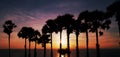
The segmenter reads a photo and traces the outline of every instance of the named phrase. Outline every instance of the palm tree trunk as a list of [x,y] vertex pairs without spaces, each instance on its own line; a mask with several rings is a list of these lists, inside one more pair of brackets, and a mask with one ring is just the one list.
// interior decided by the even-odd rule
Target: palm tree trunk
[[31,43],[29,40],[29,52],[28,56],[31,57],[31,49],[30,51],[31,47],[30,49]]
[[97,53],[97,57],[100,57],[100,51],[98,38],[98,29],[96,27],[96,45]]
[[46,57],[46,43],[44,43],[44,57]]
[[38,49],[36,47],[37,45],[35,40],[35,46],[34,53],[34,57],[37,57],[37,53],[36,49]]
[[27,53],[26,46],[26,41],[27,39],[25,37],[25,46],[24,44],[25,52],[25,56],[23,57],[27,57]]
[[89,57],[89,47],[88,44],[89,46],[88,42],[89,44],[88,40],[89,42],[88,35],[88,31],[86,29],[86,53],[87,57]]
[[79,35],[76,31],[76,57],[79,57],[79,53],[78,42],[78,35]]
[[69,34],[67,32],[67,41],[68,53],[68,57],[70,57],[70,47],[69,44],[70,46],[69,41]]
[[9,33],[8,38],[9,50],[9,57],[11,57],[11,53],[10,44],[10,34]]
[[52,32],[51,34],[51,57],[53,57],[53,53],[52,44]]
[[[62,48],[62,42],[61,44],[62,36],[62,31],[60,31],[60,52]],[[59,56],[60,57],[61,57],[61,51]]]

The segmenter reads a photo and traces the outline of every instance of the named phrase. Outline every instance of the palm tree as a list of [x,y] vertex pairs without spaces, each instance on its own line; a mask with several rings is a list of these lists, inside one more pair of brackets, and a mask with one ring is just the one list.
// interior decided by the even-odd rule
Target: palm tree
[[56,25],[54,20],[48,19],[50,20],[46,21],[46,25],[48,26],[48,33],[50,33],[51,39],[51,57],[53,57],[53,53],[52,44],[52,33],[55,32],[57,33],[57,28],[56,30],[57,26],[58,25]]
[[46,45],[48,42],[49,44],[51,40],[50,37],[49,39],[50,35],[47,35],[45,34],[41,36],[39,40],[38,38],[38,44],[42,44],[42,47],[44,47],[44,57],[46,57]]
[[19,37],[23,37],[21,38],[25,39],[25,47],[24,45],[25,49],[25,57],[27,57],[26,44],[26,40],[29,39],[29,57],[30,57],[31,53],[30,55],[30,42],[31,40],[34,36],[34,29],[30,27],[21,27],[23,28],[19,31],[18,36]]
[[29,33],[28,37],[29,45],[29,52],[28,57],[31,57],[31,43],[32,39],[34,36],[34,29],[31,27],[30,27],[26,30],[28,30],[28,35]]
[[[97,53],[97,57],[100,57],[100,48],[98,36],[98,29],[101,29],[99,30],[103,29],[106,30],[104,29],[109,29],[111,27],[109,26],[111,23],[111,21],[106,19],[106,13],[105,13],[101,11],[96,10],[92,12],[91,11],[91,16],[92,22],[90,32],[95,32],[96,34],[96,45]],[[103,34],[103,32],[101,31],[99,31],[101,37]]]
[[13,31],[13,28],[17,27],[16,26],[11,20],[7,20],[7,22],[6,20],[3,26],[4,30],[3,31],[8,35],[8,39],[9,49],[9,57],[11,57],[11,53],[10,46],[10,35]]
[[107,7],[107,9],[108,17],[112,17],[114,14],[116,18],[117,23],[118,22],[119,33],[120,35],[120,0],[115,2],[114,3]]
[[19,31],[18,35],[19,39],[21,36],[24,40],[25,38],[25,43],[24,47],[25,49],[25,53],[24,57],[27,57],[27,52],[26,48],[27,50],[26,46],[27,34],[27,30],[26,32],[27,28],[28,27],[21,27],[23,28]]
[[37,42],[41,35],[39,31],[37,30],[34,31],[34,37],[30,40],[35,42],[34,53],[34,57],[37,57],[37,53],[36,48],[37,50]]
[[[50,42],[49,36],[51,36],[46,34],[50,31],[48,25],[45,24],[42,29],[42,34],[43,34],[38,41],[38,43],[42,43],[42,45],[44,48],[44,57],[46,57],[46,43],[48,43]],[[45,41],[47,40],[49,39],[49,41],[47,42]]]
[[[60,51],[62,48],[62,42],[61,44],[62,37],[62,31],[64,27],[64,22],[63,24],[62,16],[57,16],[57,19],[56,17],[55,22],[57,26],[57,31],[61,32],[60,33]],[[61,52],[60,55],[59,57],[61,57]]]
[[86,9],[86,11],[84,11],[80,13],[78,18],[77,21],[82,24],[81,25],[82,29],[81,27],[80,32],[85,32],[86,34],[86,53],[87,57],[89,57],[89,46],[88,48],[89,42],[88,35],[88,31],[90,24],[90,15],[89,17],[90,13],[90,11],[89,13]]
[[74,22],[73,15],[69,14],[66,14],[62,16],[64,18],[62,18],[64,26],[67,32],[67,43],[68,53],[68,57],[70,57],[70,45],[69,42],[70,44],[69,40],[70,38],[69,37],[70,33],[74,32],[73,31],[73,27],[72,27]]
[[79,23],[78,20],[75,20],[73,25],[73,29],[75,33],[76,37],[76,57],[79,57],[79,49],[78,44],[79,46],[78,41],[78,37],[80,33],[81,25],[80,21]]

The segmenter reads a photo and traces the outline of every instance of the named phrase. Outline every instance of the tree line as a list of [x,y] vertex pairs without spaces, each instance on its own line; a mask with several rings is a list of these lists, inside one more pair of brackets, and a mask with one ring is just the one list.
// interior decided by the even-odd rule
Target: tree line
[[[61,43],[62,35],[62,31],[65,30],[66,30],[67,42],[67,48],[66,52],[68,56],[69,57],[70,57],[70,52],[71,54],[70,47],[70,43],[69,38],[70,40],[70,34],[73,32],[75,32],[76,38],[76,57],[79,57],[78,38],[78,37],[80,34],[81,33],[85,33],[86,35],[86,57],[89,57],[89,46],[88,48],[89,42],[89,38],[88,36],[89,32],[96,33],[96,48],[97,54],[96,52],[97,56],[95,57],[101,57],[100,55],[100,51],[99,36],[102,36],[103,34],[103,30],[107,30],[110,29],[111,20],[110,18],[114,16],[115,16],[116,19],[115,19],[118,25],[119,31],[120,34],[120,1],[117,1],[107,7],[106,10],[106,12],[97,10],[92,11],[86,10],[80,13],[77,19],[73,18],[75,16],[71,14],[66,14],[57,16],[55,19],[51,19],[47,20],[45,25],[43,26],[41,31],[43,32],[41,33],[37,30],[36,30],[31,27],[22,27],[20,31],[19,31],[17,35],[18,35],[19,38],[23,38],[25,41],[24,47],[25,49],[25,53],[24,57],[27,57],[26,43],[28,39],[29,43],[29,55],[27,56],[31,57],[31,49],[30,51],[31,42],[35,42],[34,49],[34,57],[37,57],[37,50],[36,52],[37,48],[37,44],[41,44],[44,49],[44,57],[46,57],[46,44],[49,43],[51,44],[51,57],[53,57],[53,45],[52,41],[53,42],[52,34],[54,31],[57,35],[58,32],[60,32],[60,44],[59,42],[60,48],[59,50],[60,56],[61,57],[62,44]],[[16,24],[11,21],[13,20],[7,20],[3,25],[4,30],[3,31],[8,35],[9,51],[9,57],[11,57],[10,50],[11,52],[10,47],[10,36],[13,31],[13,29],[17,27],[17,25]]]

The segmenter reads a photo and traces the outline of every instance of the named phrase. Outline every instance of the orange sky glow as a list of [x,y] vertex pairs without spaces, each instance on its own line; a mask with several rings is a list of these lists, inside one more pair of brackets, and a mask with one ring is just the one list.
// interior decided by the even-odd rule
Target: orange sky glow
[[[100,48],[119,48],[118,42],[120,39],[119,38],[115,39],[113,37],[109,36],[110,34],[106,32],[105,31],[104,35],[99,37]],[[24,49],[24,39],[20,38],[17,37],[17,32],[13,32],[11,35],[11,48],[14,49]],[[85,49],[86,47],[86,40],[85,33],[81,33],[79,36],[79,48],[81,49]],[[91,49],[95,49],[96,48],[95,33],[89,33],[89,48]],[[4,39],[0,40],[1,43],[0,44],[0,49],[7,49],[8,47],[8,42],[7,35],[5,33],[1,33],[4,35],[2,36],[3,38]],[[53,49],[59,49],[59,45],[60,41],[59,36],[60,38],[59,33],[57,34],[53,33]],[[75,49],[76,47],[76,38],[74,33],[73,32],[70,36],[70,47],[71,49]],[[62,48],[65,48],[63,49],[67,48],[67,39],[66,32],[67,31],[63,30],[62,37]],[[38,49],[43,49],[42,45],[40,44],[38,45],[37,46]],[[33,50],[34,46],[34,42],[33,41],[31,47]],[[48,42],[47,47],[47,49],[50,49],[50,45]],[[27,43],[27,49],[28,47],[28,41]]]

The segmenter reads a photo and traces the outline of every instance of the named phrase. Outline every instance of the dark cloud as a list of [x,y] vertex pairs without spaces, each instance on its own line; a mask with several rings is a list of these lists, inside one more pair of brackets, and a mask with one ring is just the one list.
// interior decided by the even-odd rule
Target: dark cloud
[[34,19],[38,17],[36,16],[38,13],[42,15],[43,14],[45,15],[46,13],[46,16],[50,16],[47,14],[55,14],[59,15],[60,14],[71,13],[75,15],[78,15],[81,11],[90,10],[94,10],[98,9],[102,10],[110,4],[113,3],[114,0],[108,0],[110,1],[106,0],[0,0],[0,21],[1,21],[7,17],[9,18],[9,16],[15,16],[13,15],[18,16],[20,17],[18,18],[19,17],[15,17],[18,19],[21,17],[19,16],[24,17],[26,18],[24,19],[31,19],[27,17],[33,17]]
[[0,0],[0,9],[6,10],[6,9],[10,10],[9,9],[15,8],[31,11],[38,10],[42,10],[46,12],[46,11],[50,12],[48,11],[62,11],[66,10],[67,12],[67,9],[74,11],[77,10],[77,11],[81,9],[82,10],[83,10],[87,9],[85,10],[90,9],[88,10],[92,9],[96,9],[94,8],[99,9],[100,9],[109,4],[113,2],[115,0],[108,0],[110,1],[104,0]]
[[[110,4],[114,2],[114,0],[108,0],[110,1],[106,0],[0,0],[0,20],[1,22],[5,20],[6,20],[11,17],[15,17],[16,19],[15,18],[16,22],[19,18],[19,21],[23,19],[20,18],[26,19],[23,21],[26,21],[32,18],[33,19],[38,19],[38,17],[42,17],[46,18],[46,16],[48,17],[52,14],[57,15],[61,14],[70,13],[76,15],[78,15],[81,11],[90,10],[94,10],[98,9],[102,10],[104,9]],[[41,15],[46,15],[45,17]]]

